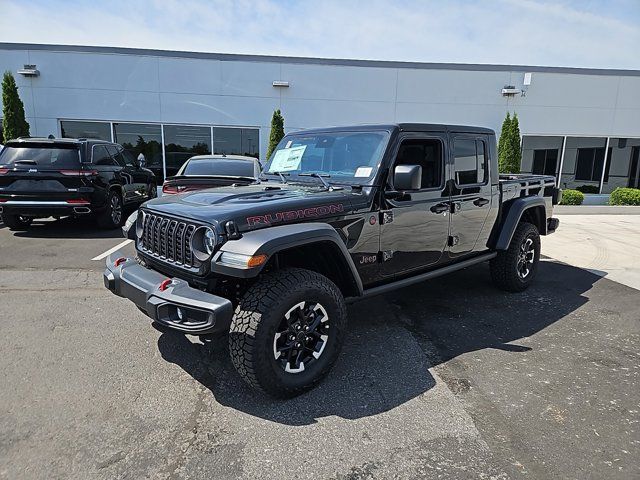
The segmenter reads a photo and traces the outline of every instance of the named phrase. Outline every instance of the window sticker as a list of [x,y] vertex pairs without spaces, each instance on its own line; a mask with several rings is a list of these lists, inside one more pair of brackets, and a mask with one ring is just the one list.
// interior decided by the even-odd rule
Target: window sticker
[[358,167],[355,172],[354,177],[365,177],[365,178],[370,176],[372,172],[372,167]]
[[298,170],[300,167],[302,157],[306,149],[306,145],[296,147],[281,149],[276,152],[269,168],[269,172],[284,172]]
[[285,148],[288,148],[286,149],[290,148],[291,144],[292,144],[292,140],[289,140],[286,144]]

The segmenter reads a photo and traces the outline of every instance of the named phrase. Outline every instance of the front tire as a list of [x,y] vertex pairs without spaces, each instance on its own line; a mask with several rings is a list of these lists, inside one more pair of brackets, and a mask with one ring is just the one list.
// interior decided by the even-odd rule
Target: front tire
[[325,377],[337,359],[343,343],[346,327],[346,308],[343,296],[337,286],[323,275],[303,269],[291,268],[266,274],[245,293],[236,309],[231,325],[229,337],[229,346],[232,362],[242,378],[251,386],[272,396],[280,398],[290,398],[310,389]]
[[511,292],[521,292],[528,288],[536,276],[540,255],[540,236],[537,227],[529,223],[521,222],[517,227],[507,250],[498,252],[497,256],[490,261],[490,267],[492,279],[495,285],[504,290]]
[[31,225],[34,219],[30,217],[25,217],[20,215],[6,214],[2,214],[2,221],[11,231],[27,230]]
[[106,209],[97,216],[98,227],[106,229],[114,229],[122,226],[124,219],[124,210],[122,200],[122,198],[118,192],[111,190],[108,197]]

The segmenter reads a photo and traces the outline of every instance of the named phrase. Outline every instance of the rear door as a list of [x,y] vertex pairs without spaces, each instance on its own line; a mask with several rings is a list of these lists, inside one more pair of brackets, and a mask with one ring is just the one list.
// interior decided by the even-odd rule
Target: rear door
[[0,154],[0,198],[9,198],[13,201],[63,201],[80,198],[79,189],[85,185],[85,178],[81,163],[79,145],[74,143],[67,144],[48,142],[17,142],[7,144]]
[[451,139],[452,145],[452,164],[450,181],[451,187],[451,216],[449,246],[449,256],[453,257],[472,252],[477,248],[484,249],[484,245],[477,246],[479,236],[482,231],[491,208],[492,197],[489,170],[489,157],[487,135],[453,134]]

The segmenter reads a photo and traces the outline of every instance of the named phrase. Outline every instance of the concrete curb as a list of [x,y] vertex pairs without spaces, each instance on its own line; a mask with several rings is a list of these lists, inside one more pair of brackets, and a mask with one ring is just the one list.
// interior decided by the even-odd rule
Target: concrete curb
[[554,215],[640,215],[640,206],[619,206],[597,205],[581,205],[577,206],[565,205],[554,206]]

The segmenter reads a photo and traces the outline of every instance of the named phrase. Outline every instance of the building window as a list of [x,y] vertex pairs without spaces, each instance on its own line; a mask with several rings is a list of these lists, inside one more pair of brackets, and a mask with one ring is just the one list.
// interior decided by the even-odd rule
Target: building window
[[110,123],[106,122],[76,121],[62,120],[60,121],[62,138],[85,138],[111,141],[111,132]]
[[541,150],[534,150],[533,164],[532,169],[532,174],[556,175],[557,170],[558,150],[556,149],[543,149]]
[[143,165],[153,171],[158,179],[164,179],[163,169],[162,146],[162,137],[160,125],[148,124],[118,123],[113,124],[114,141],[120,144],[136,158]]
[[[595,181],[599,182],[601,178],[604,161],[604,148],[579,148],[577,151],[576,163],[575,180],[584,181]],[[607,161],[607,165],[604,176],[604,182],[608,181],[610,165],[611,161]],[[610,147],[608,153],[608,160],[610,159],[612,150]]]
[[633,188],[640,188],[640,157],[640,147],[635,145],[632,149],[630,166],[630,170],[628,180],[628,187]]
[[175,175],[186,160],[195,155],[211,154],[211,128],[207,127],[174,125],[164,125],[165,152],[166,170],[167,176],[171,176]]
[[250,156],[258,158],[259,154],[259,133],[258,129],[213,127],[214,145],[214,153],[232,155],[239,155]]
[[486,158],[484,142],[480,140],[458,138],[454,142],[455,181],[458,186],[479,184],[486,182],[486,173],[487,169],[486,164],[487,160]]

